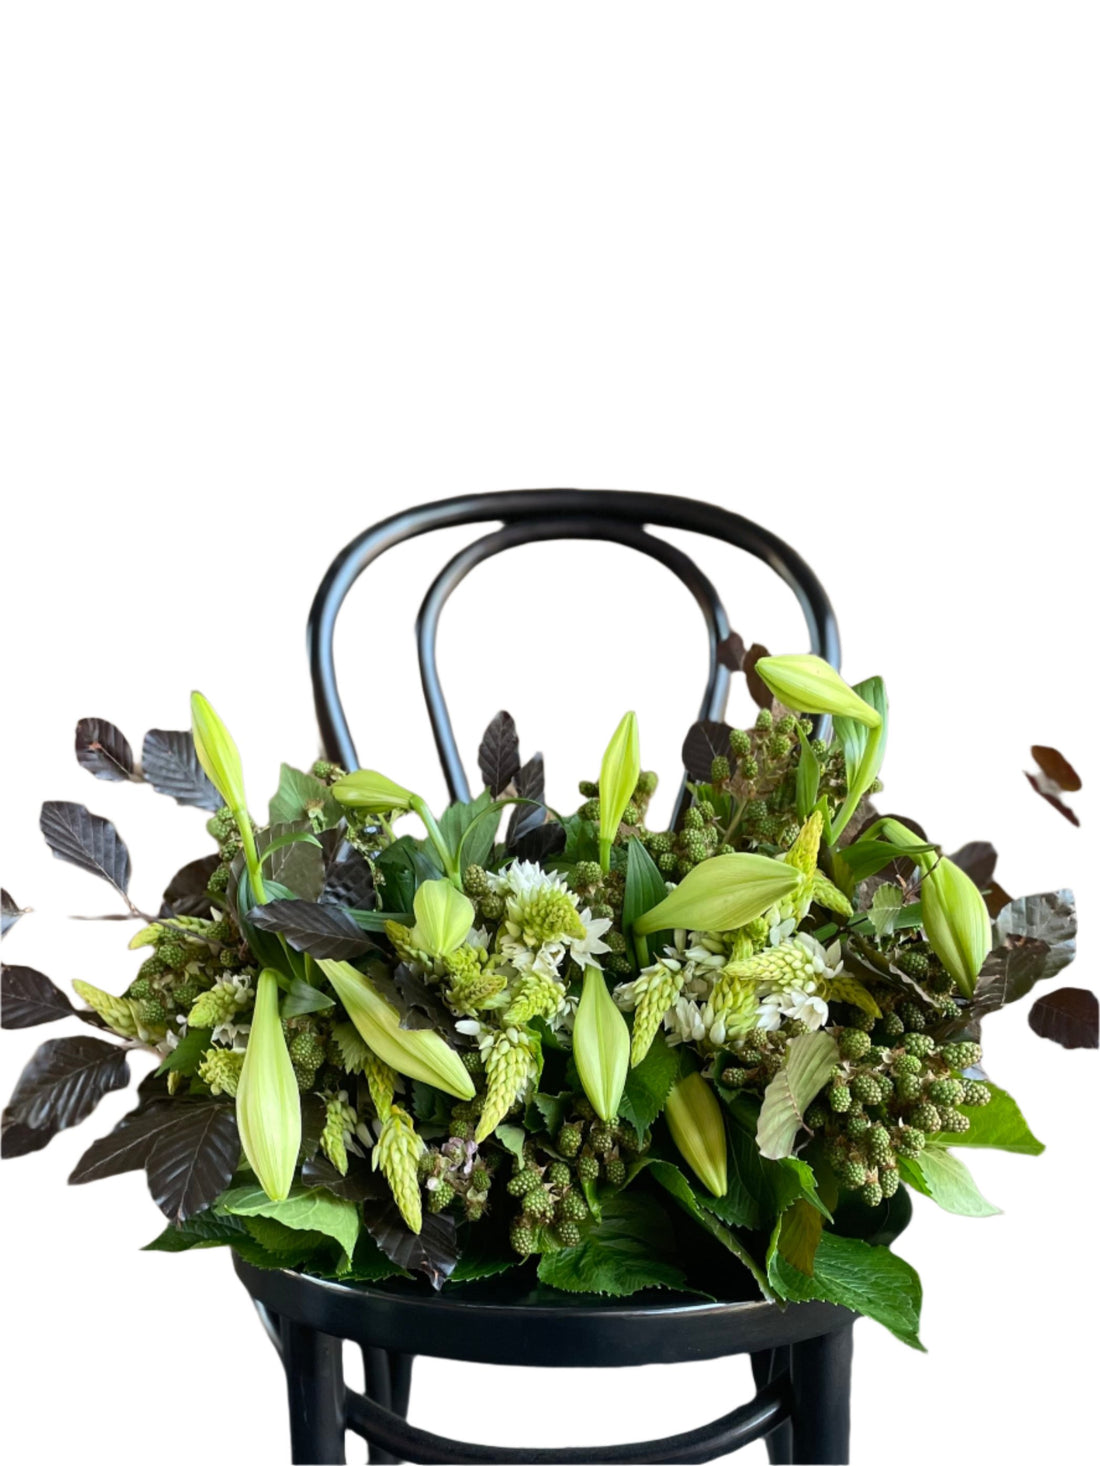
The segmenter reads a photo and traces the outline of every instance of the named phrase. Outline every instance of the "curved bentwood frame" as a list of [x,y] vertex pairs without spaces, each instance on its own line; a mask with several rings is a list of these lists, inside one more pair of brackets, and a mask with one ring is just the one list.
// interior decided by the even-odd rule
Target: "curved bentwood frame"
[[[235,1264],[282,1359],[287,1378],[293,1463],[343,1463],[347,1430],[366,1438],[371,1462],[477,1463],[704,1462],[764,1437],[771,1462],[839,1463],[847,1460],[853,1314],[822,1302],[781,1306],[760,1299],[710,1303],[663,1294],[581,1303],[506,1276],[437,1295],[426,1284],[346,1285],[279,1271],[257,1270],[238,1258]],[[710,667],[699,716],[721,719],[730,681],[719,650],[730,629],[724,608],[712,584],[683,552],[648,533],[648,525],[707,534],[767,562],[792,589],[804,610],[812,650],[839,667],[839,641],[833,612],[821,584],[798,555],[775,536],[738,515],[697,501],[664,495],[550,488],[445,499],[394,515],[358,537],[333,561],[310,610],[308,642],[317,714],[326,756],[352,770],[359,765],[336,683],[333,640],[337,615],[356,578],[387,549],[430,530],[498,521],[502,525],[454,556],[429,588],[417,621],[417,645],[427,710],[452,799],[468,799],[469,789],[436,667],[435,648],[439,616],[453,590],[476,565],[515,545],[541,540],[590,539],[618,542],[656,559],[675,573],[700,605],[709,639]],[[602,1367],[698,1360],[749,1353],[758,1392],[752,1401],[697,1429],[656,1441],[563,1449],[513,1449],[458,1442],[409,1424],[406,1420],[413,1358],[417,1353],[489,1364]],[[367,1389],[361,1393],[346,1388],[341,1360],[344,1339],[362,1348]]]

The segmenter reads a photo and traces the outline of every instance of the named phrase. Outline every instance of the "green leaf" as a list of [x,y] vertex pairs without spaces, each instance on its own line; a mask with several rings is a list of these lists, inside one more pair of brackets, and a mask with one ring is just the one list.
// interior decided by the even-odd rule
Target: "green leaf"
[[281,1006],[281,1016],[286,1019],[314,1012],[325,1011],[334,1007],[334,1000],[322,991],[297,976],[290,980],[287,994]]
[[962,1216],[979,1217],[1000,1214],[1000,1210],[983,1197],[964,1162],[942,1146],[927,1146],[919,1158],[902,1160],[899,1164],[905,1181],[929,1197],[945,1210]]
[[159,1075],[174,1070],[187,1074],[195,1074],[204,1053],[211,1045],[211,1030],[198,1028],[189,1030],[163,1060],[155,1072]]
[[497,1139],[509,1153],[513,1155],[522,1167],[524,1162],[524,1146],[526,1138],[526,1132],[522,1125],[508,1124],[499,1124],[493,1133]]
[[601,1221],[590,1225],[579,1246],[563,1248],[542,1255],[537,1273],[541,1283],[569,1292],[625,1296],[649,1287],[684,1288],[684,1274],[672,1260],[675,1243],[669,1219],[654,1197],[633,1193],[612,1194],[604,1202]]
[[682,1054],[668,1045],[663,1034],[657,1033],[644,1059],[635,1067],[629,1070],[619,1106],[620,1118],[632,1125],[639,1137],[661,1113],[673,1084],[680,1075]]
[[278,790],[269,803],[269,820],[271,824],[297,822],[308,818],[316,829],[324,829],[336,825],[342,817],[342,809],[326,784],[312,775],[296,769],[284,763],[281,767]]
[[266,1251],[280,1258],[283,1266],[290,1267],[299,1266],[320,1249],[331,1248],[331,1239],[319,1231],[304,1231],[291,1228],[271,1218],[257,1216],[247,1218],[244,1223],[248,1234]]
[[873,729],[866,724],[844,716],[834,717],[834,729],[844,751],[846,778],[849,791],[857,789],[861,795],[869,788],[878,774],[885,753],[888,725],[888,703],[882,678],[875,676],[855,685],[852,690],[879,713],[881,721],[879,729]]
[[220,1214],[247,1217],[270,1217],[295,1230],[322,1232],[337,1241],[349,1258],[353,1255],[359,1233],[359,1216],[355,1204],[338,1198],[324,1188],[307,1189],[299,1185],[295,1186],[284,1201],[271,1201],[259,1185],[248,1184],[232,1189],[222,1197],[217,1209]]
[[734,1234],[708,1209],[702,1193],[696,1191],[683,1173],[671,1162],[656,1159],[648,1162],[648,1172],[673,1198],[681,1208],[743,1263],[749,1269],[765,1297],[770,1298],[774,1296],[765,1274],[747,1249]]
[[1005,1091],[987,1081],[992,1098],[985,1107],[966,1108],[970,1124],[968,1131],[960,1133],[940,1133],[932,1137],[931,1144],[992,1148],[1028,1155],[1040,1155],[1046,1146],[1032,1134],[1015,1100]]
[[801,752],[796,773],[796,810],[799,820],[804,821],[808,818],[817,801],[821,775],[821,765],[800,722],[797,727],[801,748]]
[[413,1112],[416,1119],[424,1124],[446,1128],[450,1120],[450,1101],[443,1092],[423,1081],[412,1079],[411,1084],[413,1103]]
[[[573,1094],[567,1090],[557,1095],[551,1095],[544,1093],[536,1093],[532,1102],[546,1130],[551,1136],[555,1136],[565,1120],[567,1114],[573,1103]],[[538,1129],[537,1124],[528,1124],[527,1129]]]
[[210,1209],[196,1214],[180,1224],[172,1224],[142,1249],[175,1253],[194,1249],[227,1245],[245,1235],[245,1223],[231,1216],[223,1216]]
[[[627,867],[622,920],[624,929],[629,931],[640,917],[662,901],[668,893],[664,878],[639,838],[633,836],[627,844]],[[664,944],[666,934],[658,931],[645,939],[650,956]]]
[[812,1278],[814,1270],[814,1260],[823,1230],[823,1218],[820,1211],[803,1198],[799,1198],[781,1214],[778,1225],[773,1233],[771,1247],[769,1251],[769,1266],[772,1260],[772,1248],[789,1264],[807,1277]]
[[495,802],[487,787],[472,801],[455,803],[448,807],[439,818],[439,826],[450,849],[457,856],[461,853],[461,868],[463,873],[470,864],[482,864],[489,854],[495,839],[503,804]]
[[813,1277],[808,1277],[784,1257],[776,1245],[770,1249],[768,1276],[777,1294],[791,1301],[819,1300],[837,1304],[872,1317],[910,1347],[923,1350],[918,1335],[922,1290],[916,1270],[886,1247],[875,1246],[826,1231],[820,1238],[814,1260]]
[[904,846],[866,834],[858,840],[847,846],[839,854],[851,875],[851,879],[857,884],[877,873],[897,859],[911,858],[915,855],[934,852],[935,846],[923,842]]
[[789,1043],[785,1063],[767,1086],[758,1121],[757,1142],[764,1158],[779,1159],[791,1155],[798,1133],[803,1127],[803,1113],[823,1086],[838,1058],[836,1042],[826,1031],[820,1030],[798,1036]]
[[894,932],[905,897],[900,887],[891,883],[884,883],[875,890],[868,917],[877,937],[880,941]]

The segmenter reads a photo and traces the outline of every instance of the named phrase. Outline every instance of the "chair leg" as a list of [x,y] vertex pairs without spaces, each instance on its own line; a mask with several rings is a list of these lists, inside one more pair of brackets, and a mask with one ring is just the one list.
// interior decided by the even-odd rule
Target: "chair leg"
[[280,1323],[283,1363],[286,1375],[290,1421],[291,1459],[295,1466],[345,1466],[345,1426],[342,1345],[340,1340],[283,1318]]
[[815,1463],[819,1466],[845,1466],[849,1459],[851,1369],[853,1344],[852,1326],[793,1345],[791,1355],[793,1463]]
[[391,1351],[389,1355],[391,1384],[391,1407],[395,1413],[407,1418],[408,1412],[414,1356]]
[[[786,1346],[751,1354],[751,1360],[754,1380],[758,1390],[790,1371],[790,1348]],[[788,1466],[794,1460],[791,1423],[788,1419],[776,1427],[764,1438],[771,1466]]]
[[[403,1417],[407,1416],[413,1356],[364,1345],[362,1351],[364,1367],[365,1393],[371,1400]],[[378,1446],[368,1443],[368,1462],[373,1466],[395,1466],[399,1459]]]

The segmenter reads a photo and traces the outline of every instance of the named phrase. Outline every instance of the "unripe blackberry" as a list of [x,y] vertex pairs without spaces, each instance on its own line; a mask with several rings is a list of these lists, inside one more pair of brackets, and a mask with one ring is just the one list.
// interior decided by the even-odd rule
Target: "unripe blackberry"
[[824,1147],[826,1158],[838,1174],[848,1158],[848,1146],[845,1140],[837,1134],[826,1138]]
[[885,1127],[880,1124],[875,1124],[868,1130],[865,1140],[868,1152],[875,1163],[881,1165],[890,1159],[892,1152],[889,1135]]
[[981,1045],[975,1042],[965,1041],[945,1044],[940,1052],[945,1062],[952,1068],[963,1069],[976,1065],[981,1062],[982,1054]]
[[545,1180],[551,1186],[561,1189],[569,1185],[571,1181],[571,1172],[569,1167],[562,1162],[556,1160],[550,1166],[546,1174]]
[[745,1047],[741,1050],[740,1057],[743,1063],[751,1067],[759,1065],[762,1062],[763,1054],[760,1049],[750,1045]]
[[934,1040],[926,1034],[921,1033],[907,1032],[902,1039],[902,1044],[907,1053],[921,1057],[925,1057],[931,1053],[935,1047]]
[[739,760],[744,757],[751,751],[751,739],[748,733],[739,729],[731,730],[729,741],[732,755]]
[[928,1098],[938,1105],[956,1105],[962,1101],[965,1090],[963,1084],[952,1078],[935,1079],[928,1085]]
[[685,811],[683,818],[683,826],[684,830],[702,830],[704,823],[704,819],[702,813],[696,805],[693,805]]
[[895,1088],[894,1081],[890,1075],[884,1073],[880,1073],[875,1076],[879,1087],[880,1095],[879,1103],[887,1103],[893,1094]]
[[594,1183],[599,1177],[599,1163],[595,1156],[582,1155],[577,1162],[577,1174],[582,1182]]
[[584,1220],[589,1214],[588,1206],[582,1194],[574,1190],[569,1190],[562,1199],[560,1206],[561,1215],[564,1220],[578,1222]]
[[846,1060],[854,1062],[862,1058],[871,1047],[871,1041],[869,1035],[862,1030],[849,1028],[841,1033],[839,1041],[839,1050],[842,1057]]
[[747,825],[757,825],[767,818],[767,807],[764,800],[757,798],[749,800],[745,805],[743,812],[743,822]]
[[713,784],[721,784],[731,777],[731,767],[728,758],[719,756],[712,760],[710,771],[710,779]]
[[878,1077],[867,1073],[861,1073],[854,1076],[850,1083],[851,1095],[863,1104],[878,1104],[883,1097]]
[[902,1020],[906,1029],[911,1032],[923,1032],[926,1026],[926,1020],[924,1012],[917,1004],[910,1002],[904,1002],[896,1010],[898,1015]]
[[127,997],[137,1000],[146,999],[152,995],[153,990],[151,982],[146,978],[139,977],[132,982],[127,992]]
[[500,920],[503,916],[505,911],[505,903],[503,897],[498,892],[491,892],[479,900],[479,912],[486,919],[492,921]]
[[473,1077],[481,1076],[485,1071],[485,1063],[478,1049],[462,1050],[461,1057],[462,1061],[468,1072]]
[[581,807],[579,813],[582,819],[593,821],[598,821],[600,813],[599,798],[589,798]]
[[848,1115],[846,1122],[846,1132],[854,1138],[858,1138],[870,1129],[872,1122],[863,1110],[855,1110]]
[[613,953],[607,960],[608,971],[617,976],[627,977],[634,971],[629,957],[621,953]]
[[791,740],[776,729],[767,740],[766,749],[769,758],[774,761],[780,761],[785,759],[789,756],[791,749]]
[[853,1008],[853,1016],[849,1019],[848,1026],[868,1033],[874,1028],[876,1021],[874,1015]]
[[926,1137],[923,1131],[911,1126],[903,1126],[895,1130],[893,1138],[894,1148],[897,1155],[912,1159],[920,1155],[926,1144]]
[[719,855],[726,855],[736,853],[736,847],[728,843],[720,843],[715,848],[714,854]]
[[658,868],[663,875],[668,876],[674,875],[679,863],[678,858],[673,852],[669,851],[661,854],[657,857],[657,862]]
[[883,1197],[887,1199],[896,1194],[900,1184],[900,1174],[896,1168],[886,1169],[880,1168],[879,1175],[879,1182]]
[[184,942],[177,937],[173,936],[162,939],[157,945],[157,954],[169,969],[183,968],[189,956],[187,947]]
[[798,725],[798,721],[792,714],[787,714],[776,723],[776,732],[787,737],[793,737],[796,733]]
[[954,1020],[960,1017],[962,1010],[954,1001],[947,999],[940,1002],[938,1006],[938,1015],[941,1020]]
[[139,1016],[143,1025],[148,1028],[158,1027],[166,1023],[168,1014],[164,1004],[158,997],[154,996],[141,1001],[138,1005]]
[[522,1198],[522,1210],[527,1217],[548,1218],[552,1215],[554,1207],[553,1202],[546,1190],[540,1185],[535,1189],[528,1192]]
[[919,1057],[904,1052],[893,1059],[893,1067],[895,1075],[919,1076],[922,1071],[922,1063]]
[[828,1093],[829,1104],[834,1113],[841,1114],[845,1113],[850,1109],[852,1101],[852,1093],[848,1086],[841,1083],[834,1083],[830,1087]]
[[857,1190],[864,1185],[866,1178],[866,1168],[862,1162],[850,1160],[844,1163],[840,1171],[839,1181],[843,1187],[850,1190]]
[[624,809],[621,822],[629,827],[637,826],[641,818],[641,814],[637,805],[630,801]]
[[523,1198],[541,1186],[539,1175],[534,1169],[524,1169],[515,1173],[507,1183],[507,1190],[510,1195]]
[[692,830],[686,830],[681,838],[681,847],[686,858],[697,864],[707,858],[708,852],[707,842],[700,831]]
[[636,787],[636,792],[646,798],[651,797],[655,792],[659,783],[659,777],[656,771],[644,770],[639,775]]
[[527,1257],[536,1250],[536,1236],[532,1228],[517,1220],[512,1225],[510,1231],[510,1239],[513,1249],[522,1256]]
[[713,820],[715,815],[715,809],[713,803],[709,800],[703,799],[698,801],[696,806],[705,823]]
[[599,787],[597,782],[586,780],[581,780],[578,785],[578,792],[585,798],[590,798],[598,796]]
[[748,1082],[751,1076],[749,1070],[733,1066],[729,1066],[721,1072],[721,1083],[728,1088],[739,1088]]
[[738,767],[738,771],[741,777],[747,781],[754,781],[758,776],[759,772],[759,768],[757,760],[749,754],[741,759]]
[[969,1106],[981,1107],[989,1103],[992,1097],[989,1087],[982,1082],[970,1080],[963,1080],[963,1095],[959,1103]]
[[970,1119],[958,1110],[950,1107],[942,1107],[940,1110],[941,1130],[948,1133],[963,1133],[970,1128]]
[[811,1130],[816,1131],[822,1129],[828,1121],[828,1111],[820,1104],[816,1103],[806,1110],[804,1117],[804,1122]]
[[877,1029],[881,1032],[884,1039],[895,1040],[901,1037],[905,1030],[905,1025],[898,1013],[891,1011],[883,1016],[877,1025]]
[[625,1183],[627,1173],[625,1164],[621,1158],[612,1157],[605,1164],[606,1177],[609,1183],[615,1186],[620,1186]]
[[613,1148],[614,1142],[614,1137],[611,1126],[601,1122],[592,1125],[589,1134],[589,1141],[594,1151],[599,1155],[605,1154]]
[[881,1185],[876,1181],[869,1182],[862,1187],[860,1193],[861,1200],[869,1207],[877,1207],[883,1201],[883,1191]]
[[487,873],[480,865],[472,864],[467,867],[463,879],[463,886],[466,894],[476,901],[490,892],[491,886]]
[[483,1165],[476,1165],[472,1171],[469,1179],[470,1189],[474,1191],[488,1191],[491,1183],[490,1172]]
[[899,955],[897,959],[897,966],[909,976],[919,980],[927,976],[930,965],[928,956],[921,951],[910,948]]
[[580,1229],[575,1221],[563,1220],[556,1228],[556,1235],[557,1239],[563,1247],[573,1247],[579,1245],[581,1238]]
[[923,1084],[919,1074],[903,1073],[897,1075],[895,1081],[895,1092],[898,1100],[904,1103],[914,1103],[921,1098],[923,1091]]
[[924,1103],[914,1108],[909,1117],[910,1124],[917,1129],[929,1134],[933,1134],[939,1131],[941,1127],[939,1110],[930,1103]]
[[438,1185],[428,1193],[429,1197],[428,1206],[429,1211],[433,1213],[440,1213],[453,1201],[456,1193],[452,1184],[445,1180],[441,1180]]
[[762,730],[771,729],[773,722],[773,716],[770,710],[766,708],[762,708],[758,712],[755,723],[756,730]]
[[592,888],[599,884],[601,877],[601,869],[597,861],[581,861],[574,867],[574,882],[579,887]]

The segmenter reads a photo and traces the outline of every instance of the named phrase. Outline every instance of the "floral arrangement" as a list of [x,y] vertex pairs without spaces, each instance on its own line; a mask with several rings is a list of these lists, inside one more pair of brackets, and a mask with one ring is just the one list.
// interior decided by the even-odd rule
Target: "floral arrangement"
[[[662,1287],[707,1297],[829,1300],[869,1315],[918,1348],[920,1279],[890,1245],[909,1219],[908,1187],[965,1216],[992,1213],[959,1154],[970,1145],[1040,1153],[1015,1101],[983,1073],[980,1023],[1073,959],[1073,898],[1065,891],[1011,900],[993,881],[993,849],[976,843],[946,858],[914,822],[873,810],[888,729],[885,689],[877,677],[852,688],[818,657],[758,655],[744,663],[760,711],[751,730],[697,722],[683,746],[688,779],[672,831],[647,826],[657,776],[642,769],[635,715],[624,716],[576,813],[563,816],[546,807],[541,756],[522,763],[512,718],[494,717],[479,751],[484,792],[435,816],[420,796],[379,773],[316,763],[308,774],[285,765],[265,825],[250,818],[237,746],[204,697],[192,697],[192,732],[149,732],[139,773],[124,735],[101,719],[77,725],[77,758],[96,778],[137,781],[208,812],[215,848],[172,878],[156,916],[143,916],[128,900],[129,852],[112,824],[75,803],[44,804],[40,827],[55,854],[108,880],[142,926],[129,944],[144,959],[119,996],[76,980],[81,1010],[34,968],[4,967],[4,1025],[15,1028],[77,1016],[97,1033],[45,1042],[25,1068],[3,1117],[5,1155],[34,1152],[129,1080],[128,1054],[153,1055],[134,1110],[84,1154],[70,1179],[77,1184],[141,1167],[169,1225],[149,1247],[172,1252],[228,1244],[252,1265],[370,1283],[421,1276],[450,1288],[519,1267],[547,1288],[609,1296]],[[22,913],[4,893],[4,929]]]

